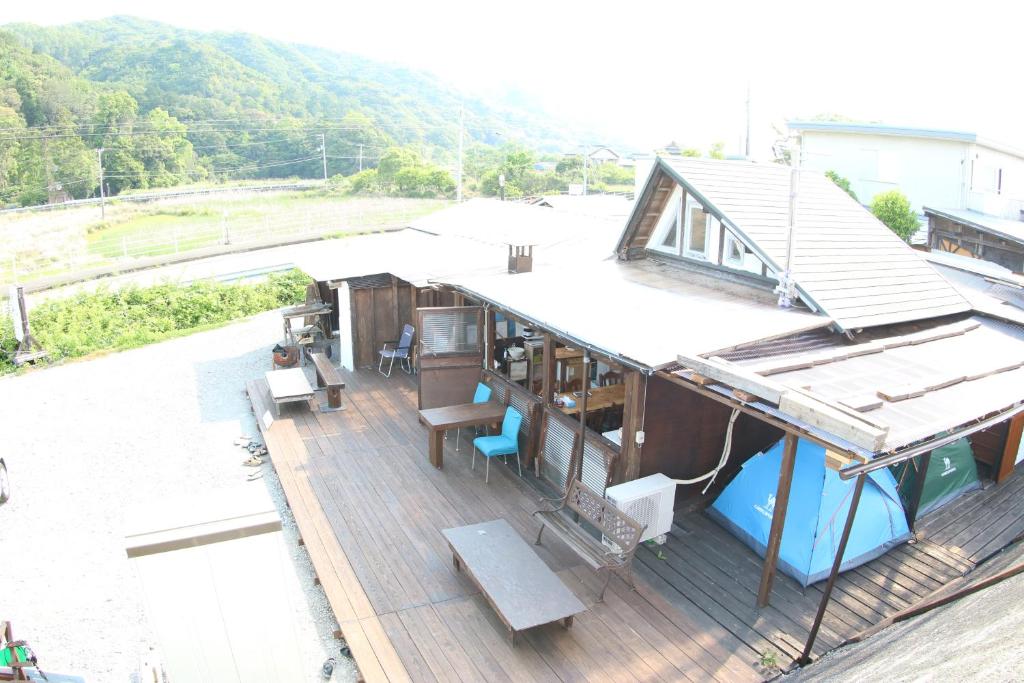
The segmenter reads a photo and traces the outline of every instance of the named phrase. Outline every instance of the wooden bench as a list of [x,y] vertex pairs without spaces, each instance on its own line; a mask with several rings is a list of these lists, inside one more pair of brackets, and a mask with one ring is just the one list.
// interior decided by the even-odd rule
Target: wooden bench
[[346,387],[337,368],[335,368],[328,357],[322,352],[316,351],[309,354],[315,368],[318,388],[326,388],[327,403],[319,405],[321,412],[329,412],[344,410],[341,397],[341,391]]
[[[542,523],[535,544],[540,546],[543,530],[548,527],[588,564],[594,569],[607,573],[598,601],[602,601],[613,571],[626,570],[626,580],[633,587],[631,564],[645,527],[616,508],[612,504],[576,479],[571,482],[566,494],[555,508],[548,510],[538,510],[532,514],[540,517]],[[612,547],[590,533],[563,513],[564,509],[578,514],[579,518],[593,526]]]

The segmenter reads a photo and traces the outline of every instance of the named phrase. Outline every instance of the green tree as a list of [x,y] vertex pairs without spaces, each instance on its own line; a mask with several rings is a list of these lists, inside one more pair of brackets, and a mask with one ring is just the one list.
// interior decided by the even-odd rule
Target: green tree
[[697,158],[703,156],[700,150],[695,148],[686,148],[681,150],[681,156],[686,157],[692,157]]
[[920,225],[917,215],[912,209],[908,198],[897,190],[892,190],[876,195],[871,204],[872,213],[902,239],[906,242],[919,229]]
[[725,146],[724,142],[719,141],[712,144],[710,148],[708,153],[708,157],[715,159],[725,159],[724,146]]
[[834,170],[827,170],[825,176],[842,189],[852,198],[856,201],[860,201],[859,200],[856,194],[852,189],[849,180],[839,175]]

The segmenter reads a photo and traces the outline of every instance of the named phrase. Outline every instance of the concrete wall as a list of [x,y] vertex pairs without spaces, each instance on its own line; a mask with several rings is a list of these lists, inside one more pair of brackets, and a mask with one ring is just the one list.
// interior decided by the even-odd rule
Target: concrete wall
[[825,172],[831,170],[848,179],[861,202],[868,205],[876,194],[897,188],[909,198],[913,208],[920,213],[922,206],[946,208],[966,208],[969,168],[964,170],[972,144],[961,142],[880,135],[870,135],[820,131],[804,131],[801,135],[803,167]]

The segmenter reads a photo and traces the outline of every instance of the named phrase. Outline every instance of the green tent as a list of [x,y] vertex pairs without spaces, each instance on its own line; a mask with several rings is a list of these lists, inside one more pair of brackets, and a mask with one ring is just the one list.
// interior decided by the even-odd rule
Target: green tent
[[[917,513],[918,518],[943,505],[966,492],[980,487],[976,465],[970,443],[966,437],[934,450],[932,453]],[[898,488],[905,507],[909,510],[921,464],[918,458],[897,464],[891,468],[898,484]]]

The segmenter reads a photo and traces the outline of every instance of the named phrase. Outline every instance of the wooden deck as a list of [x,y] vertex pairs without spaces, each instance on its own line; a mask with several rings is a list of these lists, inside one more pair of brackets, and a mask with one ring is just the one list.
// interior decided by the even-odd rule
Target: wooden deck
[[[344,373],[346,411],[321,414],[312,402],[286,407],[263,435],[319,579],[366,680],[760,680],[769,673],[757,667],[762,654],[774,652],[783,668],[801,651],[821,596],[820,584],[806,589],[779,573],[769,608],[754,608],[762,559],[700,512],[678,516],[668,544],[654,550],[642,547],[637,556],[638,591],[613,578],[605,603],[596,603],[598,578],[554,537],[547,537],[538,554],[589,607],[568,631],[555,624],[529,631],[513,649],[504,628],[470,580],[455,571],[441,529],[500,518],[506,519],[524,538],[532,540],[538,526],[530,514],[541,505],[540,494],[508,468],[497,466],[487,486],[481,468],[470,470],[471,445],[465,430],[460,453],[453,438],[446,443],[444,470],[435,470],[427,461],[427,430],[417,421],[415,380],[397,371],[389,380],[371,371]],[[892,614],[922,600],[1024,530],[1024,474],[1019,473],[1000,486],[974,492],[921,521],[922,541],[901,547],[840,577],[814,652],[816,657]],[[247,385],[257,417],[269,408],[264,380]]]
[[[465,429],[460,453],[454,450],[454,436],[446,446],[444,470],[436,470],[427,462],[427,431],[417,420],[415,383],[401,372],[387,380],[373,372],[344,373],[346,411],[324,414],[300,404],[286,408],[263,435],[320,582],[366,680],[564,681],[679,680],[757,681],[763,678],[752,650],[702,613],[679,611],[642,580],[636,592],[614,578],[604,603],[594,604],[601,584],[594,573],[552,535],[536,550],[588,608],[568,631],[555,624],[527,631],[514,649],[509,643],[506,630],[469,579],[455,571],[441,529],[504,517],[530,542],[539,527],[530,514],[541,505],[541,496],[511,470],[493,463],[490,484],[484,484],[482,466],[470,470],[471,446]],[[247,385],[257,416],[265,414],[268,399],[262,379]]]
[[[815,658],[882,620],[921,601],[955,579],[971,572],[977,565],[1024,533],[1024,471],[1018,471],[1002,484],[971,492],[918,521],[918,541],[894,548],[888,554],[839,576],[813,654]],[[637,555],[638,573],[681,611],[703,611],[756,653],[775,652],[782,666],[801,653],[821,599],[824,581],[805,589],[782,572],[776,575],[770,606],[759,611],[755,606],[762,565],[762,558],[701,512],[680,514],[659,559],[656,549],[642,548]]]

